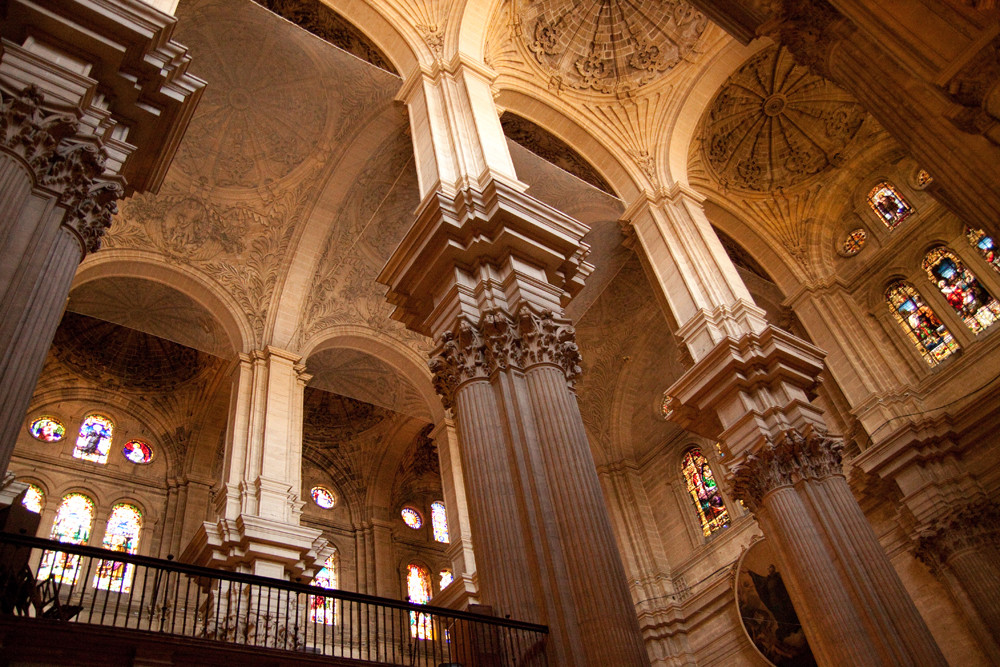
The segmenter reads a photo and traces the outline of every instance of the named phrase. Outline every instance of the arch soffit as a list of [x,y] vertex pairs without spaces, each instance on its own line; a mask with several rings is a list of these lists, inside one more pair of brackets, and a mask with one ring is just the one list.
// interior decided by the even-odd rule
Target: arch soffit
[[279,287],[273,318],[269,316],[270,341],[282,349],[294,349],[296,331],[305,324],[299,320],[310,294],[311,280],[323,258],[322,251],[337,222],[331,218],[356,184],[357,177],[365,171],[378,148],[408,128],[405,112],[401,112],[391,99],[357,131],[352,142],[337,163],[329,169],[320,193],[293,247],[289,252],[290,260]]
[[688,184],[688,165],[691,148],[704,114],[724,82],[752,55],[771,44],[771,40],[762,38],[753,41],[747,45],[742,45],[734,39],[728,39],[714,57],[708,58],[699,72],[688,79],[690,85],[685,91],[677,91],[681,101],[672,107],[672,115],[664,120],[663,127],[670,128],[670,133],[660,145],[661,155],[657,159],[659,164],[663,165],[663,172],[669,182]]
[[418,352],[402,342],[383,332],[357,325],[343,325],[327,331],[324,336],[313,338],[301,352],[308,371],[308,358],[321,351],[340,348],[349,349],[367,354],[387,364],[409,382],[425,401],[434,423],[440,423],[444,418],[444,409],[432,386],[431,374],[424,357]]
[[447,37],[446,54],[460,53],[473,58],[477,62],[483,62],[485,55],[485,45],[490,24],[499,7],[504,4],[504,0],[464,0],[453,4],[449,17],[449,23],[460,26]]
[[530,91],[511,85],[506,87],[501,86],[496,102],[498,106],[514,113],[538,125],[567,144],[581,155],[613,188],[617,196],[627,203],[637,197],[642,189],[642,178],[632,161],[617,153],[598,139],[596,133],[587,129],[568,113],[557,108],[546,99],[533,96],[539,91]]
[[88,256],[77,271],[72,284],[71,290],[87,283],[106,278],[128,277],[153,281],[172,288],[196,302],[216,319],[226,333],[234,352],[247,352],[254,348],[254,335],[241,309],[229,293],[208,277],[193,267],[183,264],[169,264],[158,254],[145,251],[118,249],[108,249]]
[[398,510],[405,506],[412,506],[417,509],[425,525],[430,519],[427,509],[410,501],[406,501],[400,505],[391,503],[395,478],[408,449],[421,430],[421,423],[411,418],[400,421],[386,439],[378,461],[375,465],[365,492],[365,508],[393,507],[393,517],[398,516]]
[[418,63],[433,60],[430,52],[420,35],[405,18],[405,13],[401,11],[396,2],[385,2],[378,0],[342,0],[335,3],[330,0],[322,0],[375,44],[390,61],[398,72],[410,72],[418,67]]

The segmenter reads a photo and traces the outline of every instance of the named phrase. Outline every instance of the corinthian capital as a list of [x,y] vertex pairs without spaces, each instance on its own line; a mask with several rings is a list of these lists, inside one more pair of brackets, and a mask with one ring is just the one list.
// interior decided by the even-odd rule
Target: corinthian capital
[[939,521],[921,531],[915,541],[914,554],[933,571],[937,571],[955,555],[968,550],[983,550],[1000,548],[1000,506],[981,496],[979,499],[957,509]]
[[0,91],[0,145],[25,160],[35,173],[36,179],[40,181],[48,171],[61,141],[74,135],[78,128],[78,121],[70,115],[49,113],[43,106],[44,96],[36,86],[30,85],[15,94],[6,94]]
[[767,438],[764,446],[758,451],[748,455],[744,461],[733,470],[734,495],[745,503],[751,511],[756,511],[764,497],[773,490],[809,479],[822,479],[835,475],[843,475],[841,457],[844,443],[808,426],[801,432],[795,429],[789,429],[776,438]]
[[500,309],[484,312],[477,324],[461,319],[455,329],[442,335],[437,352],[429,362],[434,378],[434,386],[447,408],[453,407],[455,392],[463,383],[476,378],[486,378],[497,372],[514,368],[524,371],[539,365],[548,364],[560,367],[571,386],[579,376],[581,357],[575,341],[575,331],[568,320],[558,318],[549,310],[538,311],[524,304],[515,317]]
[[834,27],[846,19],[826,0],[785,0],[783,13],[778,22],[768,31],[773,38],[788,48],[798,62],[808,67],[817,74],[826,78],[831,78],[827,63],[830,50],[837,38]]
[[124,189],[119,183],[111,181],[98,181],[91,184],[86,190],[79,193],[80,197],[75,206],[68,209],[62,224],[67,226],[79,237],[86,252],[96,252],[100,247],[101,239],[111,223],[113,216],[118,212],[117,200],[123,196]]

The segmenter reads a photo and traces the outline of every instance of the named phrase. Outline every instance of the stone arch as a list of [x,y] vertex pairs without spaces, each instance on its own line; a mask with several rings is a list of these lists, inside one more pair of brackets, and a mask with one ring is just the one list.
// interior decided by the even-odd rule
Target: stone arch
[[77,272],[71,287],[71,292],[81,286],[98,280],[110,278],[136,278],[164,285],[192,300],[206,310],[221,326],[226,333],[233,353],[253,350],[254,336],[250,325],[239,306],[228,293],[199,271],[188,265],[180,264],[167,264],[159,255],[143,251],[108,249],[88,256]]

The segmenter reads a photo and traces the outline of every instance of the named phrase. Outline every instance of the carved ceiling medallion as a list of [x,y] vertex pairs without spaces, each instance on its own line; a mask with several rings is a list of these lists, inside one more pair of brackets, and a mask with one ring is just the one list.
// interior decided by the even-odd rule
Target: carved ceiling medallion
[[517,14],[522,26],[521,39],[538,64],[562,84],[581,90],[611,93],[627,91],[648,83],[672,68],[688,54],[708,24],[706,17],[681,0],[665,0],[653,3],[636,0],[522,0]]
[[766,192],[799,184],[844,160],[841,153],[857,133],[864,119],[864,110],[847,93],[795,63],[785,49],[769,47],[754,56],[727,80],[709,108],[703,132],[703,148],[707,161],[721,184],[731,188],[755,192]]

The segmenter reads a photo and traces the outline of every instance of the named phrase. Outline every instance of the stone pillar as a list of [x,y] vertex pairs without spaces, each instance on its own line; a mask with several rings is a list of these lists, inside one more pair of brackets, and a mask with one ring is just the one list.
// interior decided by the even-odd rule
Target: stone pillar
[[[138,0],[69,0],[47,8],[26,0],[10,0],[0,26],[0,206],[0,403],[0,472],[5,470],[39,373],[61,317],[74,272],[85,254],[96,251],[121,195],[158,188],[205,84],[185,72],[189,61],[184,48],[170,39],[175,20]],[[61,49],[66,43],[73,46],[72,53]]]
[[757,517],[761,528],[774,547],[791,596],[818,661],[823,665],[944,664],[943,658],[853,496],[840,469],[841,442],[826,436],[822,412],[811,404],[823,368],[822,351],[767,323],[740,283],[709,227],[696,195],[677,185],[670,190],[632,205],[626,214],[678,327],[678,334],[691,356],[693,365],[669,390],[671,419],[692,431],[720,440],[725,448],[735,494]]
[[218,522],[205,522],[185,551],[184,560],[217,567],[236,568],[275,578],[312,576],[316,562],[326,545],[320,531],[299,526],[303,503],[299,496],[301,485],[301,461],[302,411],[304,388],[310,377],[296,355],[271,347],[248,354],[240,354],[232,369],[232,388],[223,477],[214,499]]
[[1000,541],[1000,507],[983,496],[976,501],[956,509],[924,530],[916,541],[915,553],[942,582],[958,605],[983,649],[992,660],[1000,662]]
[[481,599],[499,615],[546,624],[551,628],[546,649],[550,665],[643,665],[648,661],[572,385],[580,370],[573,329],[561,309],[592,269],[583,259],[587,249],[580,241],[587,228],[496,179],[483,190],[470,186],[452,197],[440,192],[424,200],[415,224],[378,279],[390,286],[389,299],[397,306],[394,316],[418,331],[435,336],[439,342],[431,362],[435,386],[457,425]]
[[430,434],[437,448],[441,471],[443,495],[447,512],[449,543],[447,554],[452,566],[453,582],[433,599],[432,604],[465,610],[469,605],[478,603],[478,588],[475,557],[469,526],[469,514],[464,472],[462,467],[460,445],[454,420],[446,417]]

